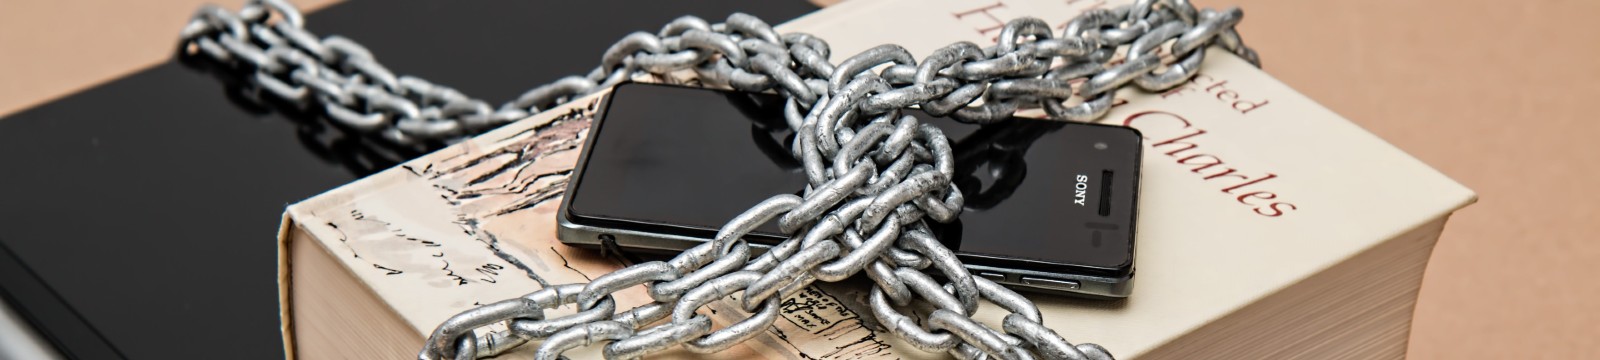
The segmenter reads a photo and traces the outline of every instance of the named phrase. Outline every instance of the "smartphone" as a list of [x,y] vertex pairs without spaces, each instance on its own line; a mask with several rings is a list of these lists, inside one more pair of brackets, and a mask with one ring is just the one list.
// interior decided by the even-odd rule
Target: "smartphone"
[[[574,246],[631,252],[671,254],[708,241],[725,222],[768,197],[782,193],[802,194],[808,183],[801,163],[789,148],[795,136],[783,118],[784,98],[777,95],[627,82],[614,89],[596,115],[558,215],[560,241]],[[934,233],[975,274],[1016,289],[1111,298],[1128,297],[1132,288],[1136,210],[1140,169],[1141,135],[1132,128],[1020,118],[979,126],[931,116],[917,110],[905,112],[945,131],[956,157],[955,183],[967,199],[958,219],[948,223],[929,222]],[[775,244],[786,238],[773,221],[744,237],[759,249]]]

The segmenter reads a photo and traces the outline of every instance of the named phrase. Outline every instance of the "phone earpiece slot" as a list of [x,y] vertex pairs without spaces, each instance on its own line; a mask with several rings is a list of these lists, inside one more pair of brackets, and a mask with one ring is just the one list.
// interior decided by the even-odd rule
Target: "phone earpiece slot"
[[1113,171],[1109,170],[1103,170],[1101,179],[1100,180],[1100,188],[1098,212],[1100,216],[1105,217],[1110,215],[1110,208],[1112,193],[1112,187]]

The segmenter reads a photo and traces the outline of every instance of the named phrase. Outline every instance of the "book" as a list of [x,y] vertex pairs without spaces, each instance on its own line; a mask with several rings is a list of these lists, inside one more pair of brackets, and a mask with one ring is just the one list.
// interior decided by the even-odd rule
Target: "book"
[[[1413,305],[1430,252],[1451,213],[1475,201],[1473,192],[1230,54],[1213,48],[1196,79],[1163,94],[1124,89],[1118,95],[1128,101],[1097,122],[1135,127],[1146,136],[1133,296],[1117,302],[1028,294],[1040,307],[1046,324],[1070,341],[1099,343],[1121,359],[1204,358],[1403,358]],[[556,239],[555,210],[603,91],[289,206],[280,233],[280,279],[285,347],[292,358],[410,358],[440,321],[474,306],[518,296],[549,285],[582,282],[626,265],[593,251],[566,247]],[[833,62],[881,43],[900,43],[918,57],[957,40],[989,44],[1004,21],[1027,14],[1058,25],[1087,9],[1124,3],[1113,1],[967,1],[858,0],[844,2],[779,26],[779,32],[807,32],[831,41]],[[730,350],[706,356],[673,349],[660,357],[763,358],[943,358],[948,355],[920,352],[881,330],[864,305],[865,290],[857,284],[818,284],[784,300],[780,318],[767,332]],[[713,302],[709,314],[720,328],[747,316],[731,301]],[[619,309],[648,302],[641,288],[618,294]],[[976,318],[997,325],[1001,312],[987,305]],[[599,345],[569,352],[574,359],[598,356]],[[533,344],[502,356],[508,358],[531,357]],[[650,77],[643,81],[692,82],[684,78]],[[573,311],[564,307],[549,312],[552,317]]]

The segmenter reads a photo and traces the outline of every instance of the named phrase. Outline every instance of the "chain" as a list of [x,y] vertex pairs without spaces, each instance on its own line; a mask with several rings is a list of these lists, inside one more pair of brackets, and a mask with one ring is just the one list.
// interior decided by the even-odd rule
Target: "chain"
[[[785,121],[797,134],[793,155],[803,163],[809,184],[803,196],[779,195],[763,201],[723,226],[714,238],[669,260],[639,263],[584,283],[550,286],[533,293],[467,310],[444,321],[429,337],[418,359],[470,359],[493,356],[538,339],[537,359],[557,359],[566,350],[603,343],[607,358],[635,358],[681,345],[692,352],[715,353],[758,335],[776,320],[779,301],[818,281],[835,282],[863,273],[876,284],[868,298],[871,311],[888,331],[923,351],[948,352],[962,359],[1112,359],[1105,349],[1093,344],[1071,344],[1043,325],[1040,311],[1030,300],[996,283],[970,274],[952,252],[931,235],[927,221],[950,222],[963,208],[965,198],[951,181],[956,166],[948,139],[936,128],[900,112],[909,107],[971,123],[996,123],[1023,109],[1041,109],[1057,120],[1091,121],[1110,110],[1117,90],[1131,83],[1149,92],[1170,89],[1194,76],[1212,44],[1259,65],[1256,54],[1243,44],[1234,28],[1243,16],[1239,9],[1198,10],[1185,0],[1140,0],[1131,5],[1088,11],[1069,22],[1059,37],[1041,20],[1026,17],[1008,22],[990,48],[963,41],[938,49],[919,63],[902,47],[884,44],[832,65],[827,43],[806,33],[779,34],[755,16],[736,14],[716,25],[694,17],[677,18],[656,33],[635,32],[610,47],[595,70],[534,89],[498,108],[419,78],[393,75],[356,42],[335,35],[319,39],[305,30],[299,11],[281,0],[254,0],[234,14],[213,6],[203,7],[181,34],[186,55],[201,54],[252,73],[252,82],[283,100],[321,106],[336,123],[401,144],[454,141],[627,81],[635,75],[692,71],[702,83],[748,91],[774,91],[787,97]],[[720,330],[698,310],[707,303],[737,294],[750,317]],[[772,220],[791,237],[761,253],[741,239],[744,234]],[[612,293],[644,285],[653,302],[618,312]],[[1009,312],[998,329],[970,318],[985,300]],[[922,319],[901,312],[916,301],[935,308]],[[579,312],[549,319],[543,311],[570,304]],[[478,331],[502,323],[508,330]]]

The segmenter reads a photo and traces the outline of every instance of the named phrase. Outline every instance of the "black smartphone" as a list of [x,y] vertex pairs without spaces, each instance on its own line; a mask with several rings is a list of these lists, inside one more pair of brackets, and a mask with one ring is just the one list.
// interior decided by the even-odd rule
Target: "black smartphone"
[[[568,245],[636,252],[675,253],[707,241],[727,221],[770,196],[782,193],[801,195],[808,182],[801,164],[788,148],[795,136],[783,118],[784,99],[777,95],[628,82],[614,89],[595,118],[558,215],[559,239]],[[957,165],[954,181],[967,200],[957,221],[930,224],[938,238],[956,253],[973,274],[1018,289],[1115,298],[1128,297],[1132,286],[1136,207],[1139,182],[1141,135],[1132,128],[1020,118],[979,126],[911,111],[905,112],[945,131],[954,151]],[[773,222],[760,227],[744,239],[760,248],[786,239]]]

